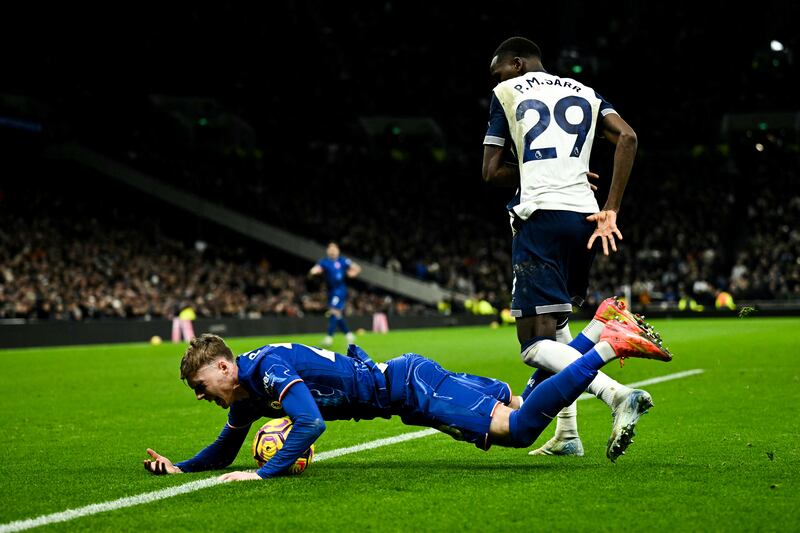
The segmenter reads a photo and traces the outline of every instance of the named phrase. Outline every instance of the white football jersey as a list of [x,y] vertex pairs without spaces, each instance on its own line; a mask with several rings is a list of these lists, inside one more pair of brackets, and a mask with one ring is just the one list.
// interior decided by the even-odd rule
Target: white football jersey
[[599,208],[587,178],[591,150],[599,117],[617,111],[592,89],[573,79],[563,78],[544,72],[531,72],[498,84],[495,88],[489,127],[484,143],[503,146],[508,135],[516,148],[520,174],[519,203],[508,205],[520,218],[527,219],[536,209],[565,210],[583,213],[596,213]]

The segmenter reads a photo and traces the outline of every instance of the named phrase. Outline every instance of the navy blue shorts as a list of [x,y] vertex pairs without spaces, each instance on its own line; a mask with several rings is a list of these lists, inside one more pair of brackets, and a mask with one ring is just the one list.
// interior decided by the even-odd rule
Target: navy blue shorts
[[581,306],[588,288],[588,276],[594,258],[596,245],[591,251],[585,248],[597,224],[586,220],[587,214],[565,211],[537,210],[526,221],[516,220],[514,224],[517,232],[512,242],[512,260],[514,279],[512,289],[511,315],[515,317],[525,317],[542,314],[571,312],[573,305]]
[[346,293],[338,292],[331,292],[328,297],[328,307],[334,309],[340,310],[340,311],[344,309],[346,302]]
[[436,362],[416,354],[405,354],[387,361],[386,373],[393,413],[399,415],[405,424],[432,427],[450,435],[455,439],[471,442],[481,449],[489,449],[488,434],[493,414],[499,404],[509,405],[513,393],[507,383],[494,379],[462,373],[451,372],[443,368]]

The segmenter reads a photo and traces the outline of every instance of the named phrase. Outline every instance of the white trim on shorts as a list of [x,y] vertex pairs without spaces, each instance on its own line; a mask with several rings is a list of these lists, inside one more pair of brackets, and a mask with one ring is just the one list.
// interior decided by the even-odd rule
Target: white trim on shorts
[[[535,311],[536,315],[547,314],[551,313],[572,312],[572,304],[566,303],[564,304],[556,304],[537,306],[535,307]],[[518,309],[511,309],[510,313],[512,317],[518,318],[523,316],[522,314],[522,310]]]

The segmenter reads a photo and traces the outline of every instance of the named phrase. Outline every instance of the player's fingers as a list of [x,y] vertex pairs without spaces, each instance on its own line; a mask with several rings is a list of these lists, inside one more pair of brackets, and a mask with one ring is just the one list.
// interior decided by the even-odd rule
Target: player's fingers
[[614,232],[618,238],[622,240],[623,238],[622,234],[621,233],[618,228],[615,227],[614,230]]
[[603,248],[604,255],[608,256],[609,255],[607,237],[605,236],[601,236]]
[[592,234],[592,235],[589,240],[587,245],[587,249],[591,249],[594,242],[597,236],[596,234]]
[[145,464],[145,468],[151,473],[154,474],[158,474],[155,463],[151,461],[147,461]]
[[613,235],[610,235],[609,238],[610,245],[612,250],[617,253],[617,249],[614,237]]
[[587,176],[592,179],[599,179],[599,174],[589,171],[586,172]]
[[590,184],[590,187],[592,191],[597,191],[598,189],[598,187],[592,184]]
[[160,454],[159,454],[152,449],[148,448],[146,451],[152,458],[157,460],[158,459],[161,457]]

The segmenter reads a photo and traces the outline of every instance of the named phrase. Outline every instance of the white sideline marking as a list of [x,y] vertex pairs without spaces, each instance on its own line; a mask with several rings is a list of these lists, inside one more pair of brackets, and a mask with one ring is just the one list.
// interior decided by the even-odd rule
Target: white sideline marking
[[[51,524],[68,521],[82,517],[152,502],[210,487],[224,483],[216,476],[209,478],[190,482],[170,488],[123,498],[99,504],[93,504],[79,508],[23,520],[15,521],[0,525],[0,533],[7,533],[20,531]],[[337,449],[317,454],[313,460],[317,462],[367,450],[425,437],[439,432],[434,429],[425,429],[392,437],[380,439],[349,447]],[[703,373],[704,369],[695,369],[649,379],[628,384],[628,386],[635,387],[668,381]],[[583,393],[578,399],[583,400],[595,396]]]
[[317,454],[313,459],[314,462],[322,461],[328,459],[335,458],[344,455],[363,451],[397,443],[420,438],[440,432],[438,430],[430,428],[424,430],[376,440],[349,447],[337,449]]
[[[705,369],[694,369],[692,370],[684,371],[648,379],[627,384],[630,387],[637,387],[659,383],[682,378],[703,373]],[[584,393],[577,399],[580,400],[594,398],[594,395],[588,393]]]

